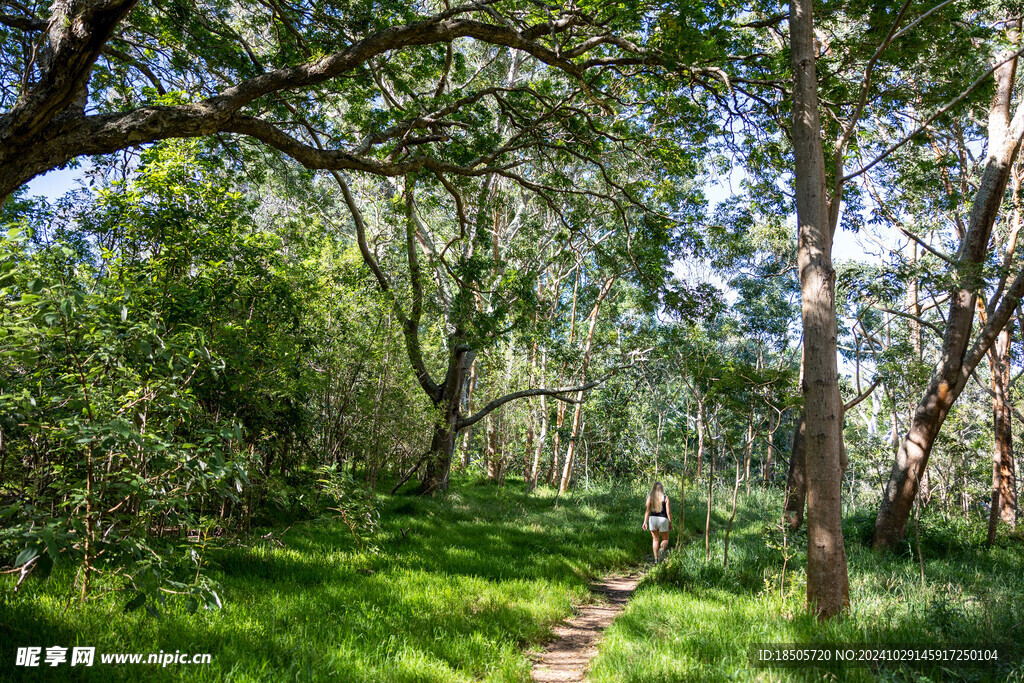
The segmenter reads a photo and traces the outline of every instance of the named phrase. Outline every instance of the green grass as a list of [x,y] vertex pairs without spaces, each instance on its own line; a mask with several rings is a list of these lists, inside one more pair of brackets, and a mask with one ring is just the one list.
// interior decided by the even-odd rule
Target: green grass
[[[780,516],[780,498],[758,492],[741,502],[731,539],[729,568],[722,568],[722,539],[726,512],[713,513],[713,558],[706,563],[703,536],[704,507],[691,498],[687,518],[688,542],[645,578],[625,612],[613,623],[591,667],[591,681],[698,681],[937,680],[1024,680],[1024,544],[1012,539],[989,551],[982,547],[984,523],[948,524],[938,518],[921,521],[921,544],[926,576],[923,587],[916,552],[908,542],[904,554],[878,554],[866,546],[873,520],[872,510],[848,516],[844,527],[849,565],[852,609],[846,618],[822,626],[805,614],[804,553],[797,554],[788,564],[781,596],[782,552],[771,526]],[[753,668],[747,658],[750,646],[759,643],[847,644],[888,643],[948,644],[995,643],[1005,645],[999,667],[989,669],[954,667],[913,670],[886,668],[803,669]]]
[[[125,614],[123,594],[110,594],[84,604],[69,599],[73,576],[55,570],[47,580],[29,579],[16,597],[11,592],[14,576],[0,578],[0,679],[58,680],[322,681],[517,681],[528,680],[530,665],[526,652],[549,636],[551,626],[571,613],[571,603],[587,599],[587,580],[639,560],[648,546],[647,536],[639,530],[642,492],[580,492],[561,498],[556,510],[551,490],[527,497],[516,484],[498,488],[458,481],[449,495],[434,500],[409,496],[382,497],[381,528],[371,541],[375,547],[358,550],[346,526],[334,519],[299,524],[283,534],[284,547],[263,539],[215,551],[213,577],[223,585],[224,609],[187,614],[182,605],[171,603],[157,620],[140,611]],[[65,665],[52,670],[13,668],[16,646],[95,646],[98,652],[165,652],[212,653],[212,664],[199,666],[96,665],[90,669]]]
[[[459,479],[449,495],[434,500],[412,496],[381,497],[381,527],[366,549],[357,549],[347,527],[332,518],[297,524],[281,536],[285,547],[257,537],[215,550],[213,577],[224,586],[225,609],[190,614],[173,601],[158,620],[140,611],[124,614],[124,594],[109,594],[82,605],[72,598],[72,575],[58,569],[47,579],[31,578],[14,597],[12,575],[0,578],[0,680],[381,681],[526,681],[530,675],[528,653],[548,637],[552,625],[570,614],[572,604],[588,600],[587,580],[641,560],[650,551],[649,535],[639,529],[643,490],[598,490],[562,498],[555,509],[552,490],[526,497],[518,484],[496,489]],[[732,535],[729,568],[722,568],[722,536],[728,511],[713,510],[713,560],[704,560],[703,507],[692,495],[687,510],[687,543],[647,575],[628,607],[607,632],[590,674],[593,681],[1024,680],[1024,543],[1009,537],[991,551],[983,548],[984,523],[925,518],[920,529],[926,581],[922,587],[916,553],[909,543],[902,554],[877,554],[866,546],[873,520],[870,510],[848,515],[845,525],[853,607],[847,618],[821,626],[804,614],[804,554],[791,557],[782,586],[782,552],[774,523],[781,516],[779,495],[756,492],[741,501]],[[849,668],[842,670],[752,668],[747,657],[751,643],[811,643],[1008,644],[998,669],[910,670]],[[45,669],[12,668],[16,646],[95,646],[98,652],[210,652],[211,665],[132,665]]]

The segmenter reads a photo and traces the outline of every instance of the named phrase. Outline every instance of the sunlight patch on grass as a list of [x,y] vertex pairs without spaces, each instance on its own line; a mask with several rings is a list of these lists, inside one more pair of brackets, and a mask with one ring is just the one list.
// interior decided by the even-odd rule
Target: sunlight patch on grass
[[[74,578],[57,569],[47,581],[28,580],[19,596],[11,596],[12,576],[0,577],[0,641],[12,645],[0,654],[0,672],[7,669],[17,645],[92,645],[100,652],[212,652],[212,665],[146,670],[147,680],[242,681],[318,680],[373,681],[523,681],[529,679],[530,661],[524,652],[547,639],[551,626],[571,614],[571,605],[586,598],[588,580],[641,558],[646,538],[633,527],[641,500],[632,492],[581,492],[559,498],[557,510],[550,488],[528,497],[519,487],[473,486],[456,479],[454,491],[436,499],[401,496],[382,497],[381,528],[360,550],[345,524],[335,519],[313,520],[273,534],[285,544],[255,538],[211,550],[212,576],[223,585],[223,610],[190,614],[172,600],[157,620],[141,612],[123,613],[124,594],[113,594],[82,604],[68,600]],[[129,680],[131,671],[112,667],[91,670],[90,680]]]
[[[988,551],[979,545],[954,544],[944,537],[940,519],[929,520],[932,545],[921,544],[925,559],[925,581],[923,586],[916,554],[894,555],[873,552],[855,533],[845,531],[853,607],[845,618],[820,625],[805,613],[804,553],[798,551],[788,564],[783,598],[779,590],[782,571],[782,550],[769,548],[772,520],[779,517],[780,500],[754,492],[741,506],[732,534],[728,568],[722,567],[722,526],[715,526],[712,561],[707,562],[700,528],[689,529],[694,540],[675,551],[641,585],[623,614],[612,625],[591,668],[593,682],[699,680],[704,681],[931,680],[998,681],[1024,678],[1024,606],[1024,578],[1018,568],[1024,563],[1024,548],[1018,543]],[[753,668],[747,658],[751,644],[795,642],[809,644],[907,643],[960,645],[994,643],[1008,646],[998,667],[991,669],[925,667],[920,671],[847,667],[842,670]],[[864,524],[863,518],[847,519],[850,525]]]

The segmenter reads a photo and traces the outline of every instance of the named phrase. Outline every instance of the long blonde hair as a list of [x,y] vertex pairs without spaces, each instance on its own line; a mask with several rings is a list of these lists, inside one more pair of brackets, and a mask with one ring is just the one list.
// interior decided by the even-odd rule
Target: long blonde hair
[[648,504],[651,509],[660,509],[664,510],[664,504],[665,494],[663,486],[660,481],[656,481],[653,485],[648,497]]

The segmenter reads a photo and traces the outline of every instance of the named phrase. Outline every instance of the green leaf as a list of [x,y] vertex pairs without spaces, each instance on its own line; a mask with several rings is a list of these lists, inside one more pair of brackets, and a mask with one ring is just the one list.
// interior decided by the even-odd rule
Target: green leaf
[[40,551],[39,547],[34,545],[26,548],[18,555],[14,563],[17,568],[23,566],[40,555]]

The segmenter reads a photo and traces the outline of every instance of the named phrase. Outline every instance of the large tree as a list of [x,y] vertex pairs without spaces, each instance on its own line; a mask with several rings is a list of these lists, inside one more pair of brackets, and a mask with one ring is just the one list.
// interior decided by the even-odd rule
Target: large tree
[[[514,199],[531,208],[538,201],[559,216],[556,229],[577,232],[591,210],[610,214],[626,232],[651,195],[620,180],[608,157],[656,160],[660,155],[640,143],[639,122],[650,119],[652,99],[630,97],[656,65],[665,65],[659,30],[651,30],[645,4],[593,3],[542,9],[529,2],[484,0],[460,5],[348,2],[249,5],[243,14],[234,3],[138,2],[131,0],[54,0],[50,5],[9,3],[0,18],[0,108],[0,198],[5,198],[35,176],[86,155],[105,154],[169,138],[206,136],[255,141],[310,168],[330,170],[350,211],[362,255],[384,293],[393,297],[413,372],[438,413],[425,488],[443,490],[457,433],[510,399],[543,393],[561,395],[590,385],[553,389],[533,388],[495,399],[472,416],[461,416],[466,379],[479,339],[477,313],[490,314],[479,293],[503,282],[504,268],[492,269],[493,278],[481,277],[482,239],[503,229],[491,203],[500,185],[537,198]],[[382,179],[376,190],[397,195],[402,284],[382,265],[369,240],[360,205],[368,193],[354,189],[360,176]],[[419,341],[424,312],[435,293],[445,309],[446,360],[437,378]],[[686,88],[719,78],[716,71],[672,62],[670,72],[686,75]],[[427,228],[430,201],[449,217],[455,233]],[[638,124],[620,123],[631,115]],[[495,249],[494,261],[507,257]]]
[[[505,48],[532,59],[530,68],[557,70],[575,83],[579,100],[602,104],[595,75],[607,69],[642,66],[654,59],[646,48],[620,35],[638,31],[642,11],[617,12],[614,4],[538,12],[533,4],[487,1],[445,7],[426,5],[327,2],[278,7],[272,3],[248,6],[245,13],[226,1],[199,6],[183,2],[139,3],[135,0],[55,0],[47,6],[4,3],[9,11],[0,15],[3,56],[0,67],[0,198],[35,176],[84,155],[108,153],[162,139],[232,133],[252,137],[291,156],[309,168],[362,171],[396,177],[417,169],[476,176],[509,169],[498,161],[502,149],[460,158],[446,158],[428,145],[467,125],[456,116],[484,101],[511,97],[500,85],[456,91],[447,87],[466,43]],[[382,74],[392,75],[421,97],[389,121],[380,104],[394,97],[379,79]],[[316,145],[303,131],[294,111],[325,126],[328,113],[341,113],[329,128],[326,148]],[[440,82],[423,82],[440,65]]]
[[807,496],[808,557],[807,564],[807,601],[814,612],[823,617],[833,617],[849,604],[849,587],[841,521],[842,437],[843,407],[838,380],[836,340],[835,273],[832,264],[832,243],[836,222],[830,218],[830,212],[838,213],[839,193],[829,194],[821,136],[812,5],[811,0],[799,0],[791,5],[790,34],[794,80],[793,93],[793,145],[795,160],[795,183],[798,226],[798,265],[801,284],[804,339],[804,366],[802,385],[805,401],[803,442]]
[[893,547],[902,541],[910,514],[939,431],[953,404],[963,391],[979,363],[986,355],[1016,309],[1024,292],[1024,271],[1009,280],[1010,271],[1004,268],[994,292],[984,307],[987,316],[979,331],[973,333],[979,294],[986,286],[983,269],[990,256],[990,244],[993,225],[1003,209],[1006,188],[1024,135],[1024,107],[1019,103],[1014,108],[1014,93],[1017,83],[1019,31],[1015,23],[1009,23],[1007,33],[1009,47],[994,55],[991,70],[994,74],[995,87],[988,110],[986,155],[971,207],[969,218],[960,236],[957,254],[948,260],[952,273],[948,307],[942,329],[941,349],[930,380],[917,405],[907,432],[900,445],[876,520],[873,544],[876,548]]

